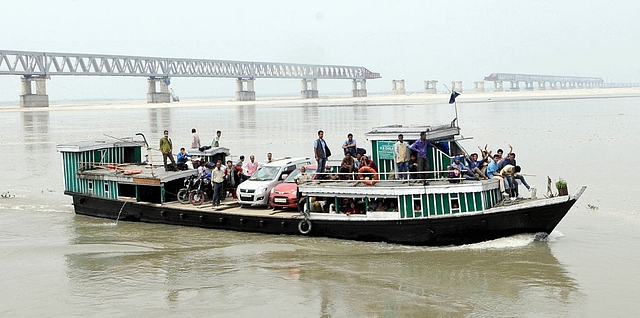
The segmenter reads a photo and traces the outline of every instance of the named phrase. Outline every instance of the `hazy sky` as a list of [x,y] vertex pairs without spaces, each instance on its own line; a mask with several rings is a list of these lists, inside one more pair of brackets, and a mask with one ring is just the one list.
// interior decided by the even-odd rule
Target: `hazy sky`
[[[462,80],[466,89],[493,72],[603,77],[606,82],[640,82],[640,2],[636,1],[393,1],[86,1],[49,0],[45,1],[6,1],[2,3],[0,49],[15,50],[262,61],[363,66],[374,72],[380,72],[383,78],[366,82],[370,93],[389,93],[392,79],[405,79],[407,91],[422,91],[424,80],[439,80],[438,89],[442,90],[454,80]],[[146,99],[146,78],[58,76],[47,82],[50,100],[107,98],[128,99]],[[235,79],[208,79],[174,78],[171,87],[183,98],[234,96]],[[255,95],[298,95],[300,90],[300,80],[257,79]],[[0,76],[0,101],[17,101],[20,90],[18,76]],[[348,80],[321,81],[319,92],[350,94],[351,84]]]

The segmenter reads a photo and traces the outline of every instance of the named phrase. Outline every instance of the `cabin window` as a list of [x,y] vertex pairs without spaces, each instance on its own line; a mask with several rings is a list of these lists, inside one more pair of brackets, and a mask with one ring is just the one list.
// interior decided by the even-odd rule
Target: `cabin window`
[[419,194],[414,194],[412,199],[413,205],[414,216],[422,216],[422,206],[423,208],[422,201],[422,196]]
[[88,191],[92,192],[93,190],[93,181],[88,181]]
[[109,193],[109,183],[105,182],[104,185],[104,193],[107,194]]
[[458,198],[451,197],[450,200],[450,204],[451,212],[454,213],[459,213],[460,211],[460,202]]

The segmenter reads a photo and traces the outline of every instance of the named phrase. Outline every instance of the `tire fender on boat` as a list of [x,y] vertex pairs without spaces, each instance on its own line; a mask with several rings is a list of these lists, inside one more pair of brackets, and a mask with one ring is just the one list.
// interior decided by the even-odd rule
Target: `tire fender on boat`
[[[300,233],[305,235],[309,233],[310,232],[312,228],[312,224],[309,220],[305,219],[303,220],[301,220],[298,224],[298,229]],[[305,229],[306,226],[306,231]]]

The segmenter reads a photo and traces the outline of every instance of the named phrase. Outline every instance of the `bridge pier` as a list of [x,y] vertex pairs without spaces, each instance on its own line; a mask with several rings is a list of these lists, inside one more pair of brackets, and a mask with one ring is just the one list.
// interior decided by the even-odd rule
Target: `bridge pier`
[[530,91],[534,90],[534,87],[533,82],[527,81],[525,81],[525,89],[526,91]]
[[392,80],[392,89],[391,91],[392,95],[405,95],[406,93],[405,87],[405,83],[404,79],[400,80]]
[[555,90],[559,89],[557,87],[557,82],[553,81],[552,81],[548,84],[550,84],[549,87],[551,90]]
[[[247,79],[242,78],[238,78],[236,81],[236,93],[235,91],[237,101],[256,101],[255,97],[254,84],[255,79],[251,78]],[[246,83],[246,91],[244,88],[244,83]]]
[[[171,100],[168,86],[170,82],[168,77],[149,77],[147,81],[148,82],[147,103],[170,103]],[[158,83],[160,85],[160,89],[158,92]]]
[[494,81],[494,92],[503,92],[504,90],[503,82],[501,81]]
[[474,83],[474,92],[477,93],[484,93],[485,91],[484,81],[477,81],[475,82]]
[[[367,97],[366,80],[367,79],[353,79],[352,84],[352,96],[355,97]],[[358,83],[360,83],[360,87],[358,90]]]
[[[21,78],[21,88],[20,103],[20,107],[49,107],[49,98],[46,92],[46,83],[47,77],[32,76],[26,75]],[[33,81],[35,84],[35,94],[33,93],[32,86]]]
[[[318,98],[317,79],[302,79],[301,84],[302,82],[301,98],[306,99],[314,98]],[[310,83],[311,88],[309,91],[308,87]]]
[[437,92],[437,90],[436,85],[438,81],[434,80],[430,80],[428,81],[424,81],[424,93],[427,94],[436,94]]
[[509,91],[518,91],[520,90],[519,83],[518,81],[510,81],[510,87]]
[[538,81],[538,90],[546,90],[546,82],[542,81]]
[[463,92],[462,83],[462,81],[452,81],[451,84],[452,87],[451,90],[454,91],[461,93]]

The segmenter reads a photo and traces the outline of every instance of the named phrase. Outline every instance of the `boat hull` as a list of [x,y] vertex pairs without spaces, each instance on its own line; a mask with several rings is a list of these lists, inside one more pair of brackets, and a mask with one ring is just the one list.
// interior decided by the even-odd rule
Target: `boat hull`
[[311,227],[307,233],[307,227],[300,228],[299,223],[304,220],[297,215],[293,217],[276,214],[266,214],[252,215],[248,213],[233,213],[211,210],[188,210],[164,205],[144,204],[128,201],[124,201],[74,193],[66,193],[73,197],[74,209],[77,214],[103,218],[142,222],[271,234],[304,235],[363,241],[395,243],[413,245],[428,245],[435,246],[469,244],[522,233],[550,233],[563,218],[575,202],[576,198],[540,206],[509,210],[491,213],[484,213],[434,218],[398,220],[368,220],[356,221],[348,219],[339,220],[319,219],[310,219]]

